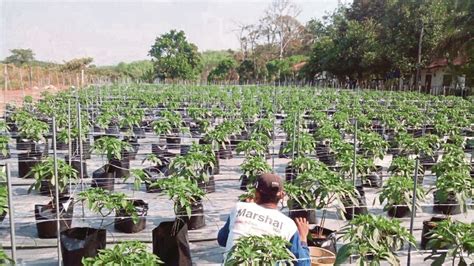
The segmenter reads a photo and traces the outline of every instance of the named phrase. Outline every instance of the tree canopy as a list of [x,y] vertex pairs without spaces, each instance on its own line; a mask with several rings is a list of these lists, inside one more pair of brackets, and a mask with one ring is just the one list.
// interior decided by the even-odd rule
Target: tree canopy
[[11,51],[10,49],[11,55],[5,58],[4,62],[8,64],[13,64],[19,66],[27,65],[28,64],[35,60],[35,55],[32,50],[33,49],[12,49]]
[[201,70],[201,57],[195,44],[188,42],[183,31],[172,30],[156,38],[155,42],[152,46],[149,54],[153,59],[154,69],[156,76],[162,79],[173,79],[193,80],[198,76]]

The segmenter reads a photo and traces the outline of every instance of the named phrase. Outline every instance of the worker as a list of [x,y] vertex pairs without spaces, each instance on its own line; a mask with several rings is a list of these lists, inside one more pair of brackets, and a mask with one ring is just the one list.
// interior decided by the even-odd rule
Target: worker
[[256,191],[253,202],[238,202],[235,207],[231,212],[223,228],[219,230],[217,238],[219,245],[226,248],[226,253],[230,251],[236,240],[240,237],[253,235],[260,236],[264,235],[279,236],[287,240],[291,243],[290,250],[295,256],[297,260],[294,265],[301,266],[310,265],[309,250],[307,244],[307,237],[309,230],[309,226],[306,218],[296,218],[294,221],[282,213],[277,209],[279,201],[284,198],[283,183],[278,175],[270,173],[265,173],[258,176],[255,186]]

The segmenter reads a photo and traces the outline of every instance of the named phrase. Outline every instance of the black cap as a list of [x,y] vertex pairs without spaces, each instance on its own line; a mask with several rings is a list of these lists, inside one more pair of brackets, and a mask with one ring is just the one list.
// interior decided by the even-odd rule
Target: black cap
[[261,193],[269,195],[276,195],[283,190],[283,184],[280,177],[278,175],[270,173],[264,173],[260,175],[257,178],[255,186],[256,190],[260,192]]

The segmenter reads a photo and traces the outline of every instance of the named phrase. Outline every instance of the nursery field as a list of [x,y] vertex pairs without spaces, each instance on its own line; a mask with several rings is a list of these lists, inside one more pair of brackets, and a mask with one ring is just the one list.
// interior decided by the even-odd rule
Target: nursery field
[[[255,179],[260,173],[274,171],[284,179],[286,196],[280,205],[282,212],[292,217],[306,217],[310,222],[309,245],[321,255],[312,257],[312,265],[331,265],[336,263],[353,264],[358,262],[399,265],[429,265],[433,263],[472,265],[474,258],[474,173],[473,168],[474,132],[474,98],[446,97],[407,92],[337,90],[311,87],[151,85],[96,86],[42,95],[38,100],[26,96],[19,106],[7,104],[0,125],[0,158],[2,165],[0,193],[0,242],[3,247],[0,260],[8,263],[7,255],[21,265],[57,265],[59,259],[66,265],[103,263],[113,256],[129,257],[131,264],[153,265],[157,260],[156,255],[167,265],[179,261],[181,265],[218,265],[222,263],[225,249],[218,245],[216,237],[236,202],[253,198]],[[236,252],[231,255],[245,262],[245,254]],[[295,261],[292,257],[275,259]]]

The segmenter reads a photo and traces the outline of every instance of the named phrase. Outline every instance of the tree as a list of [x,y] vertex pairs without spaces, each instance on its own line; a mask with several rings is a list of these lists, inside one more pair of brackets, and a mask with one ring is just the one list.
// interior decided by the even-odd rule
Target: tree
[[153,75],[154,77],[153,68],[153,64],[151,61],[147,60],[142,60],[140,61],[136,61],[129,63],[120,62],[117,66],[116,69],[118,72],[136,81],[140,80],[148,82],[153,82]]
[[229,49],[230,50],[212,51],[206,51],[202,52],[201,56],[202,60],[202,67],[201,80],[207,80],[207,78],[211,70],[217,66],[220,62],[226,59],[231,59],[234,57],[235,53],[234,51]]
[[212,69],[207,78],[208,82],[217,81],[226,81],[237,80],[238,76],[236,70],[237,63],[234,59],[228,58],[223,60],[216,66],[216,67]]
[[89,57],[86,57],[82,58],[76,58],[66,62],[60,67],[61,71],[79,71],[85,69],[93,60],[93,58]]
[[290,0],[274,0],[265,12],[265,17],[260,20],[261,26],[261,35],[265,37],[266,41],[277,46],[279,51],[279,59],[283,58],[289,44],[293,41],[299,38],[304,29],[304,27],[300,24],[296,18],[299,15],[300,11]]
[[9,51],[13,54],[5,58],[5,60],[4,60],[6,64],[13,64],[17,66],[21,66],[29,64],[36,59],[34,59],[34,54],[32,50],[33,49],[13,49]]
[[[331,24],[326,27],[323,34],[313,48],[309,64],[303,68],[308,78],[313,79],[316,74],[323,71],[328,71],[337,76],[340,80],[353,79],[363,79],[365,75],[376,74],[380,73],[380,69],[383,65],[383,55],[379,44],[377,38],[379,30],[379,25],[371,19],[360,21],[347,19],[343,10],[340,10],[331,16]],[[377,69],[374,65],[380,65]]]
[[188,42],[184,32],[182,31],[171,30],[170,32],[157,37],[148,54],[153,57],[154,70],[157,77],[164,79],[176,79],[191,80],[195,79],[200,72],[201,68],[201,57],[195,44]]

